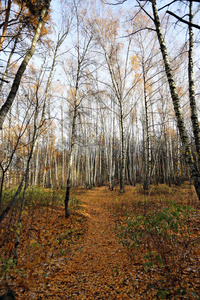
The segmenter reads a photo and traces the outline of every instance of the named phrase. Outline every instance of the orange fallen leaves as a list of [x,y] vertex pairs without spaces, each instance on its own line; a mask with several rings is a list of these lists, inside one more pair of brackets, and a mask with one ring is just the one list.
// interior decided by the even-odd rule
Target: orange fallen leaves
[[7,250],[9,253],[14,247],[14,243],[12,242],[8,245]]
[[200,256],[200,249],[196,249],[198,250],[195,250],[195,254],[199,256]]
[[[144,256],[148,250],[144,244],[136,251],[134,259],[130,256],[131,252],[120,244],[116,236],[120,227],[124,224],[125,220],[124,214],[128,211],[140,210],[145,213],[144,196],[138,192],[137,188],[127,187],[125,194],[121,194],[117,191],[111,192],[105,186],[86,192],[77,191],[77,197],[83,201],[83,210],[76,211],[65,221],[63,209],[37,208],[24,216],[19,254],[18,270],[12,270],[8,284],[16,293],[18,299],[88,299],[92,300],[97,299],[158,299],[159,285],[161,281],[165,279],[162,267],[159,269],[153,268],[149,271],[144,269]],[[195,293],[200,290],[199,273],[199,268],[188,265],[188,255],[193,255],[191,251],[185,254],[185,260],[181,266],[182,277],[175,281],[171,295],[176,300],[175,290],[185,286]],[[157,193],[153,195],[145,196],[151,201],[150,208],[164,204]],[[1,278],[0,287],[2,291],[6,290],[6,282]],[[180,275],[177,265],[171,275]],[[185,201],[188,190],[184,190],[181,201]],[[6,249],[12,251],[14,245],[9,242]],[[200,250],[197,246],[194,252],[197,258],[200,254]],[[179,193],[175,190],[170,196],[176,197]],[[194,219],[194,225],[198,229],[197,219]],[[199,239],[199,234],[196,230],[195,239]],[[192,222],[187,225],[192,227]],[[181,236],[179,245],[181,248]],[[4,250],[0,249],[2,255]]]

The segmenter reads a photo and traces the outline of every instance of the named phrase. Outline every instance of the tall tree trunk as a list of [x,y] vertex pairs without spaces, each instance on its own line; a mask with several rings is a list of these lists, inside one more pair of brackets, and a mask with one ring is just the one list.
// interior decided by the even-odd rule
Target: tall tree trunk
[[149,190],[150,182],[151,163],[151,151],[150,144],[149,125],[149,120],[148,109],[147,94],[146,77],[146,73],[143,58],[142,59],[142,65],[143,83],[144,95],[145,113],[145,127],[146,139],[144,152],[145,154],[145,159],[144,178],[144,182],[143,186],[144,190]]
[[38,181],[39,167],[39,150],[38,143],[35,148],[36,149],[35,152],[36,152],[35,155],[35,172],[34,185],[36,186],[38,185]]
[[[71,140],[69,153],[68,168],[67,184],[65,200],[65,218],[67,218],[70,216],[69,209],[70,190],[71,186],[71,176],[73,161],[73,154],[75,142],[76,121],[77,115],[77,106],[76,101],[75,99],[75,104],[73,116],[72,127]],[[75,97],[77,97],[76,94]]]
[[58,174],[58,163],[57,158],[57,154],[56,152],[54,156],[55,170],[55,176],[56,186],[55,184],[54,188],[58,189],[59,185]]
[[171,179],[170,164],[170,158],[169,147],[168,143],[170,142],[168,142],[170,137],[167,136],[166,127],[164,123],[164,135],[165,145],[166,153],[165,158],[166,156],[166,162],[165,166],[166,172],[167,183],[169,186],[170,188],[171,186]]
[[101,169],[100,180],[102,187],[104,184],[104,179],[105,163],[104,151],[105,143],[105,138],[103,133],[103,137],[101,151]]
[[123,103],[121,99],[120,104],[120,121],[121,139],[121,161],[120,178],[120,190],[121,192],[125,192],[125,171],[126,153],[126,146],[125,135],[124,120]]
[[[11,139],[12,141],[11,132],[11,126],[12,116],[11,111],[10,109],[9,116],[9,122],[8,126],[9,124],[8,133],[8,158],[8,160],[10,155],[11,157],[12,149],[12,143]],[[10,167],[7,174],[8,174],[8,187],[10,188],[12,185],[12,164],[10,164]]]
[[61,160],[62,158],[61,171],[61,185],[63,188],[64,184],[64,180],[65,176],[64,178],[65,162],[65,158],[64,143],[64,121],[63,110],[63,106],[61,103],[61,140],[62,146],[61,144],[62,154],[61,153],[62,157]]
[[133,179],[132,181],[133,175],[132,173],[133,169],[133,163],[132,159],[133,157],[131,141],[130,134],[128,134],[127,141],[127,157],[126,161],[127,175],[128,181],[130,185],[133,185]]
[[171,95],[173,103],[175,113],[177,121],[177,126],[179,130],[181,141],[184,148],[185,153],[185,157],[190,169],[191,175],[197,195],[200,201],[200,175],[197,168],[196,164],[192,155],[192,152],[187,133],[185,126],[184,120],[181,112],[180,103],[175,82],[173,77],[171,68],[168,56],[167,50],[161,30],[161,27],[159,18],[157,8],[156,0],[151,0],[154,17],[154,22],[162,55],[165,67],[165,71],[167,76],[168,81]]
[[94,186],[96,186],[97,179],[97,175],[98,161],[98,152],[97,147],[95,147],[94,160]]
[[[188,67],[189,87],[189,97],[190,101],[191,117],[195,142],[196,147],[196,151],[200,157],[200,131],[196,104],[195,95],[194,85],[193,70],[193,48],[194,44],[193,39],[193,29],[191,25],[190,25],[189,26],[189,60]],[[189,6],[190,4],[189,20],[190,24],[194,23],[193,22],[193,3],[191,0]]]
[[172,143],[172,136],[170,132],[169,134],[169,145],[170,159],[170,163],[169,161],[170,165],[170,171],[172,183],[174,183],[174,167],[173,158]]
[[22,221],[22,215],[25,204],[26,194],[27,189],[28,185],[28,174],[27,172],[25,180],[25,184],[23,194],[22,201],[21,205],[18,219],[17,228],[16,233],[17,231],[17,236],[16,238],[14,250],[13,259],[14,264],[17,265],[18,259],[18,251],[20,240],[21,235]]
[[112,168],[111,183],[111,190],[113,190],[115,185],[115,162],[116,158],[115,143],[115,117],[113,113],[113,123],[112,138],[112,150],[113,148],[112,153]]
[[32,40],[31,46],[24,58],[16,74],[12,85],[11,90],[7,98],[5,103],[3,105],[0,110],[0,130],[2,129],[3,123],[9,110],[11,107],[17,93],[18,89],[20,85],[21,79],[26,68],[30,60],[34,53],[37,41],[38,41],[45,16],[49,7],[51,1],[49,0],[48,0],[46,5],[45,5],[41,11],[40,17],[34,36]]
[[177,135],[177,177],[176,184],[179,186],[181,184],[180,175],[180,170],[181,172],[180,167],[181,166],[180,159],[180,146],[181,148],[179,136],[177,133],[178,137]]
[[113,110],[113,106],[114,102],[112,98],[111,99],[111,108],[112,112],[111,117],[111,125],[110,123],[111,129],[111,133],[109,137],[109,143],[110,141],[109,145],[110,143],[109,148],[110,148],[109,163],[109,188],[112,192],[113,188],[113,163],[114,165],[113,159],[113,155],[114,147],[113,143],[114,141],[113,137],[114,133],[114,121]]
[[101,147],[102,149],[101,145],[102,143],[100,138],[99,145],[99,165],[98,180],[98,186],[101,186],[101,181],[102,167],[102,152]]

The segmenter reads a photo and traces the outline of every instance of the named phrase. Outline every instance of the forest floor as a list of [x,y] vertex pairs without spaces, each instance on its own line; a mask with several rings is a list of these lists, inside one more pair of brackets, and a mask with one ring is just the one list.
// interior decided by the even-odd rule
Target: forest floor
[[[199,262],[200,254],[200,220],[199,216],[200,206],[192,187],[188,184],[182,187],[174,187],[170,189],[166,186],[155,187],[146,195],[139,191],[139,187],[126,187],[126,194],[121,194],[118,189],[112,192],[106,187],[101,187],[86,191],[81,189],[75,191],[72,213],[68,220],[64,219],[63,207],[57,206],[38,206],[26,208],[23,217],[23,228],[19,252],[19,258],[17,266],[13,266],[10,259],[2,261],[3,272],[0,282],[0,295],[10,288],[16,295],[16,299],[109,299],[200,299],[200,266]],[[12,253],[14,243],[10,241],[0,249],[0,256],[9,257],[8,253]],[[173,215],[175,220],[177,215],[179,215],[177,226],[166,228],[165,224],[171,224]],[[147,223],[148,218],[155,219],[155,212],[157,213],[156,218],[158,224]],[[6,227],[0,229],[4,240],[7,234]],[[132,217],[137,211],[138,221],[130,223],[129,220],[137,220]],[[160,224],[161,228],[159,234],[155,233],[155,228]],[[166,221],[165,215],[160,213],[162,209],[171,221]],[[164,223],[157,220],[158,212],[160,217],[164,219]],[[177,200],[177,204],[169,204],[173,200]],[[186,209],[188,205],[193,208],[191,211]],[[179,231],[180,226],[183,231]],[[139,233],[135,237],[134,233]]]

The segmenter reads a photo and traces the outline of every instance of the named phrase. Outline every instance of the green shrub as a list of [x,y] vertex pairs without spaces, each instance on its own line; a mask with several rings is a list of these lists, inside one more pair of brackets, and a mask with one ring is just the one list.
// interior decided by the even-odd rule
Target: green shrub
[[[125,227],[122,227],[121,239],[124,244],[128,245],[132,248],[136,248],[144,243],[144,238],[149,241],[149,246],[151,246],[152,241],[159,243],[163,243],[163,240],[172,241],[176,244],[177,238],[177,234],[182,235],[183,233],[182,228],[183,224],[183,220],[187,217],[189,211],[194,210],[188,206],[183,206],[176,203],[172,202],[170,206],[160,211],[156,212],[150,212],[143,215],[136,214],[127,218]],[[163,260],[162,253],[160,253],[158,248],[158,254],[160,255]]]
[[[150,273],[156,269],[161,274],[161,278],[165,277],[172,291],[178,295],[182,295],[185,291],[185,289],[175,291],[174,283],[179,279],[176,274],[173,279],[173,270],[177,269],[178,270],[184,260],[184,255],[192,245],[191,232],[188,231],[185,225],[190,213],[194,209],[188,206],[182,205],[172,202],[169,206],[156,212],[152,211],[144,213],[143,215],[135,213],[127,217],[126,224],[125,226],[121,227],[120,240],[124,246],[128,247],[130,254],[133,260],[136,254],[140,256],[145,271]],[[161,281],[156,284],[160,287],[157,295],[159,299],[166,299],[170,293],[161,283]],[[185,248],[180,247],[180,241],[182,241]],[[188,294],[191,291],[187,291]]]

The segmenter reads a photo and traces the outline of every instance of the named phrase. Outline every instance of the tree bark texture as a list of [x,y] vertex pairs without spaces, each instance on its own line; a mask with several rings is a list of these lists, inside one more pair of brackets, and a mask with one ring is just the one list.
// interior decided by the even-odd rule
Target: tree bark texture
[[161,31],[161,27],[159,18],[157,8],[156,0],[151,0],[154,17],[154,22],[162,55],[165,67],[165,71],[167,76],[169,86],[172,100],[177,121],[177,125],[179,132],[182,144],[184,148],[186,160],[189,166],[192,180],[193,180],[196,192],[199,199],[200,201],[200,175],[197,168],[196,163],[195,163],[193,158],[191,149],[185,125],[180,106],[180,103],[177,91],[175,82],[173,77],[171,68],[168,56],[167,50],[163,36]]
[[[194,86],[193,67],[193,48],[194,44],[193,37],[193,29],[191,25],[189,25],[189,60],[188,67],[189,87],[189,94],[190,104],[191,114],[191,118],[193,129],[194,138],[195,140],[196,150],[199,156],[200,156],[200,131],[198,117],[197,109],[196,105],[195,94]],[[189,5],[190,5],[190,9],[189,18],[190,23],[194,22],[193,21],[193,7],[192,0]]]
[[[75,99],[74,115],[73,113],[73,116],[72,127],[71,142],[69,154],[68,169],[67,187],[66,191],[65,202],[65,218],[67,218],[70,216],[69,209],[69,200],[70,196],[71,178],[72,169],[73,159],[73,153],[75,141],[76,122],[77,114],[77,104]],[[77,95],[74,96],[77,97]]]

